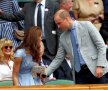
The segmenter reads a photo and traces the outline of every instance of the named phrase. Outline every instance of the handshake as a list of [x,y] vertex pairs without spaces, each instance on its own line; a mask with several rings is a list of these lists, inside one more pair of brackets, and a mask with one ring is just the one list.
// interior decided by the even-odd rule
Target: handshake
[[40,77],[38,78],[42,77],[40,78],[46,78],[47,77],[46,72],[46,67],[42,66],[33,66],[32,70],[32,74],[33,78]]

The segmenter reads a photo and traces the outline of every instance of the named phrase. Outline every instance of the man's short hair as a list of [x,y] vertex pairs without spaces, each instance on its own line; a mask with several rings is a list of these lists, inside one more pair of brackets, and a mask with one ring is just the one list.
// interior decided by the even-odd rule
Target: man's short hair
[[68,1],[66,0],[60,0],[60,3],[66,3]]
[[57,11],[55,15],[55,16],[58,15],[60,15],[58,16],[62,19],[65,19],[66,17],[70,17],[70,15],[68,11],[61,9]]

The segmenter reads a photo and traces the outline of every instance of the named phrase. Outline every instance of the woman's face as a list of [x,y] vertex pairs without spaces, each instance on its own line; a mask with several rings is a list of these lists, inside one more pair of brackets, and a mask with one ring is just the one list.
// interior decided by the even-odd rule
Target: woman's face
[[12,46],[10,45],[6,45],[2,47],[2,51],[5,56],[7,56],[11,54]]
[[40,46],[41,46],[40,50],[41,56],[43,55],[44,51],[44,46],[42,41],[41,40]]

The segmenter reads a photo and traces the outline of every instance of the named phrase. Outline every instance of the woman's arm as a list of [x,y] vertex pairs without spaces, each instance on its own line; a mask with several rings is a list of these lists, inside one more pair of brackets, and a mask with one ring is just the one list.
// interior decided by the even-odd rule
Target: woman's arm
[[13,73],[13,85],[15,86],[19,86],[18,78],[18,74],[19,72],[20,66],[22,59],[23,58],[16,57],[14,60]]

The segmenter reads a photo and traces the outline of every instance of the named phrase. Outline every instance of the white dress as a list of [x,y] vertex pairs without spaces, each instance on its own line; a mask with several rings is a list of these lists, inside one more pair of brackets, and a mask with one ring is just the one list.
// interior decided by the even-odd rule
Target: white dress
[[[8,64],[9,62],[9,66],[6,64],[0,64],[0,81],[8,80],[12,80],[12,77],[13,65],[14,64],[13,61],[9,61]],[[10,68],[9,69],[9,67],[10,67]]]

